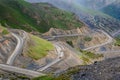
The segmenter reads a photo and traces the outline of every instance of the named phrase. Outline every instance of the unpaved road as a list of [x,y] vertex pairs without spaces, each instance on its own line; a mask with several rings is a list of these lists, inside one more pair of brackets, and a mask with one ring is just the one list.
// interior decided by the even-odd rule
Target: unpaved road
[[56,59],[52,62],[48,64],[44,67],[37,70],[38,71],[43,71],[53,65],[57,63],[62,60],[62,57],[64,57],[64,51],[63,53],[64,47],[61,47],[63,46],[58,43],[55,43],[54,45],[56,49],[56,54],[58,55]]
[[9,57],[6,63],[6,64],[11,65],[12,65],[14,61],[18,54],[20,54],[22,52],[23,44],[23,38],[20,36],[16,34],[12,33],[12,35],[16,38],[17,42],[17,45],[11,56]]

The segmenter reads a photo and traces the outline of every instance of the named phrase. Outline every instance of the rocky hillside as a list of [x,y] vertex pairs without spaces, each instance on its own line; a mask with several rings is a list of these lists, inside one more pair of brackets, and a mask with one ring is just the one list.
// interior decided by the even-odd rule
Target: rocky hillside
[[45,40],[36,36],[32,35],[28,33],[26,33],[27,37],[27,38],[24,45],[23,50],[23,51],[19,57],[18,55],[14,63],[14,66],[25,68],[30,69],[34,69],[32,70],[38,69],[38,68],[47,64],[56,58],[55,49],[52,43]]
[[[44,32],[48,31],[51,27],[65,29],[71,29],[83,26],[83,23],[80,21],[78,19],[75,15],[69,12],[67,12],[63,10],[58,9],[51,5],[47,4],[32,4],[27,2],[23,0],[0,0],[0,23],[5,26],[8,27],[21,29],[31,32],[33,31]],[[10,26],[6,26],[6,24],[8,25]]]
[[[49,3],[61,9],[73,12],[74,13],[79,16],[80,20],[84,21],[84,22],[90,26],[90,28],[99,28],[103,29],[109,33],[111,34],[115,32],[117,31],[115,30],[118,30],[120,25],[120,21],[115,19],[115,18],[112,17],[108,15],[103,13],[103,12],[96,10],[88,8],[85,6],[80,5],[80,3],[75,1],[70,2],[71,0],[70,1],[66,0],[58,0],[60,1],[56,0],[52,0],[54,1],[49,0],[45,0],[44,2],[48,2]],[[100,4],[104,3],[102,2],[103,0],[98,0],[100,1],[96,0],[93,0],[96,2],[100,2],[99,1],[103,3]],[[91,1],[92,4],[94,2],[91,0],[84,0],[87,1]],[[43,0],[39,0],[39,2],[43,2],[44,1]],[[109,0],[104,0],[106,1],[107,1]],[[112,1],[114,0],[110,0]],[[106,4],[108,4],[107,2]]]
[[64,30],[55,28],[51,28],[48,32],[44,33],[43,36],[53,36],[66,35],[79,34],[84,35],[82,34],[87,34],[92,31],[87,27],[85,25],[84,27],[75,29],[68,30]]
[[[16,53],[16,56],[15,57],[11,57],[15,59],[13,62],[13,66],[22,67],[20,68],[25,68],[33,70],[37,69],[42,66],[48,64],[48,63],[56,58],[55,49],[52,43],[40,38],[36,36],[26,32],[22,30],[16,29],[8,29],[0,25],[0,64],[6,64],[6,63],[9,59],[11,56],[11,55]],[[18,80],[20,76],[23,76],[23,77],[20,78],[20,80],[24,80],[23,75],[19,73],[17,77],[17,73],[8,72],[0,70],[0,77],[1,75],[0,79],[5,78],[6,80],[9,76],[9,79],[13,79],[11,78],[16,77]],[[18,45],[20,44],[24,44],[20,46],[22,46],[22,48]],[[19,53],[18,55],[15,51],[19,52]],[[16,49],[19,47],[19,50]],[[20,52],[18,51],[21,50]],[[49,53],[51,54],[48,54]]]
[[0,63],[5,63],[8,58],[12,53],[17,43],[16,39],[15,39],[7,29],[1,26],[0,27]]
[[119,80],[120,78],[120,74],[119,76],[120,71],[119,66],[120,68],[120,64],[119,60],[120,62],[120,57],[116,57],[118,58],[114,58],[108,59],[104,61],[98,62],[93,63],[95,64],[84,66],[80,66],[68,69],[65,73],[64,71],[64,75],[60,75],[59,78],[55,79],[58,80],[62,80],[60,79],[67,80]]

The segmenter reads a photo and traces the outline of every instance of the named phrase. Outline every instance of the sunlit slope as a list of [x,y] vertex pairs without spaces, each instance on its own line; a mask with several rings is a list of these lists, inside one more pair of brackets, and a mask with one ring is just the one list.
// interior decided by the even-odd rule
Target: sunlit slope
[[55,49],[52,43],[38,37],[30,34],[28,35],[29,37],[29,39],[28,39],[26,51],[25,50],[24,54],[32,58],[33,59],[37,60],[42,58],[46,56],[48,53],[50,51]]
[[[76,20],[76,16],[69,12],[64,11],[56,8],[48,4],[33,4],[26,2],[23,0],[0,0],[0,22],[1,22],[3,26],[4,25],[8,27],[23,29],[30,32],[31,31],[35,31],[44,32],[48,31],[51,27],[65,29],[70,29],[78,27],[80,27],[84,24],[81,22],[77,19]],[[10,26],[7,26],[8,25]]]
[[[65,10],[70,11],[78,15],[80,19],[90,26],[92,28],[96,28],[103,29],[109,33],[111,34],[115,32],[120,29],[120,21],[116,19],[111,16],[100,11],[88,8],[84,7],[86,6],[80,5],[80,3],[76,3],[75,1],[61,0],[57,1],[59,0],[51,0],[53,1],[49,0],[44,0],[46,1],[57,7]],[[41,1],[43,0],[38,0]]]

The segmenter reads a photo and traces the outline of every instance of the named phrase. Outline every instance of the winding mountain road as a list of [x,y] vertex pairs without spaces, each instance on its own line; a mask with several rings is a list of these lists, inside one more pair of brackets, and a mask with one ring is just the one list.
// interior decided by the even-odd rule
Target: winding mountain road
[[111,35],[114,37],[119,34],[120,34],[120,30],[117,31]]
[[80,36],[84,36],[86,35],[76,34],[65,34],[67,35],[63,35],[51,36],[52,37],[45,39],[50,41],[52,40],[55,40],[56,38],[69,37],[73,37]]
[[[98,29],[96,29],[92,31],[98,31],[101,32],[106,35],[109,38],[108,41],[105,42],[106,43],[99,44],[94,46],[95,46],[89,47],[82,50],[89,50],[89,49],[94,49],[94,48],[100,47],[112,42],[113,41],[113,38],[111,36],[104,31],[103,30],[98,30]],[[61,38],[61,37],[74,37],[74,36],[83,36],[83,35],[79,34],[58,35],[58,36],[52,36],[51,38],[48,38],[48,40],[54,40],[55,38]],[[84,36],[85,36],[85,35]]]
[[112,50],[108,51],[102,51],[98,52],[103,54],[106,53],[120,53],[120,50]]
[[63,53],[64,47],[58,43],[55,43],[54,45],[56,49],[56,54],[58,55],[56,59],[52,62],[46,65],[46,66],[39,69],[36,71],[43,71],[53,65],[57,63],[62,60],[62,57],[64,57],[64,51]]
[[113,38],[105,32],[102,30],[97,30],[103,33],[109,38],[108,41],[107,41],[104,43],[94,46],[83,49],[83,50],[87,50],[92,49],[103,46],[112,42],[113,40]]
[[11,65],[12,65],[14,61],[18,54],[20,54],[22,52],[23,44],[23,37],[22,39],[19,35],[12,33],[12,35],[16,38],[17,42],[17,45],[15,49],[11,55],[8,59],[6,63],[6,64]]
[[[12,65],[17,55],[21,53],[22,51],[23,46],[24,42],[24,38],[27,36],[24,36],[22,37],[16,34],[12,33],[12,35],[16,38],[17,42],[17,45],[11,56],[9,57],[6,63],[7,64],[9,65],[7,65],[1,64],[0,65],[0,69],[13,72],[19,73],[32,76],[35,77],[46,75],[39,72],[37,71],[43,71],[53,65],[57,63],[62,60],[62,57],[64,57],[64,51],[63,53],[64,47],[58,43],[55,43],[54,45],[56,49],[56,54],[58,55],[56,59],[52,62],[41,68],[36,71],[29,70],[16,67],[12,66],[9,66]],[[87,50],[102,46],[112,42],[112,40],[111,36],[110,36],[105,32],[101,30],[98,31],[101,31],[103,33],[109,38],[107,42],[94,46],[87,48],[83,49],[86,50]],[[79,36],[81,35],[79,34],[74,34],[70,35],[67,35],[53,36],[53,38],[64,37]],[[25,34],[26,33],[22,34],[25,35]]]
[[24,74],[25,75],[34,77],[45,76],[45,74],[39,72],[26,69],[21,68],[8,65],[2,64],[0,64],[0,69],[3,70],[15,73]]
[[23,52],[22,51],[24,45],[24,41],[27,35],[26,32],[23,32],[23,37],[19,36],[18,34],[12,33],[12,35],[16,38],[17,42],[17,45],[15,49],[11,55],[8,59],[6,63],[8,65],[2,64],[0,64],[0,69],[2,70],[11,72],[16,73],[23,74],[29,76],[35,77],[44,76],[45,74],[35,71],[21,68],[13,66],[11,66],[14,62],[14,61],[17,56],[18,55]]

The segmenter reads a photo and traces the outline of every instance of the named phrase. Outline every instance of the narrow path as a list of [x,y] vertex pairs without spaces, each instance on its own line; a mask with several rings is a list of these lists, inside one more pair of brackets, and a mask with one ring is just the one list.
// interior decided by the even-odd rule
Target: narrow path
[[45,74],[39,72],[26,69],[24,69],[17,67],[6,65],[4,64],[0,64],[0,69],[3,70],[11,72],[13,72],[26,75],[29,76],[35,77],[44,76]]
[[101,51],[97,53],[120,53],[120,50],[112,50],[108,51]]
[[19,36],[16,34],[12,33],[12,34],[17,40],[17,45],[11,56],[9,57],[6,63],[6,64],[11,65],[12,65],[14,61],[18,54],[20,54],[22,52],[23,44],[23,39]]
[[48,64],[44,67],[37,70],[38,71],[43,71],[53,65],[57,63],[62,60],[63,55],[64,57],[64,52],[63,51],[64,47],[58,43],[54,44],[54,45],[56,49],[57,52],[57,56],[58,55],[56,59],[52,62]]
[[113,37],[119,34],[120,34],[120,30],[116,31],[116,32],[112,34]]
[[83,49],[84,50],[94,49],[95,48],[100,47],[112,42],[113,41],[112,37],[107,34],[107,33],[102,30],[97,30],[100,31],[106,35],[109,39],[104,43],[94,46]]

